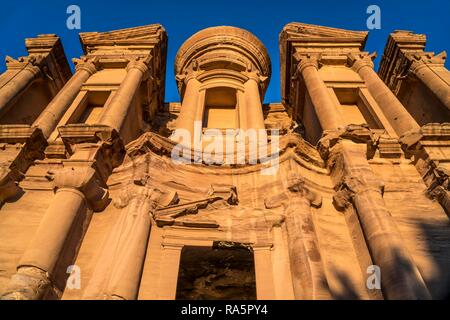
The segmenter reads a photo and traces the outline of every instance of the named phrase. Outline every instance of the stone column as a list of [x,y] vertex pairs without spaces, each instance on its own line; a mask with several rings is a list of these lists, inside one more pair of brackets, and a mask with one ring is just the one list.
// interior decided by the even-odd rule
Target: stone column
[[[382,290],[387,299],[430,299],[429,293],[417,267],[405,247],[395,223],[385,204],[382,194],[382,184],[372,171],[366,159],[366,144],[357,144],[347,140],[344,140],[332,148],[332,157],[336,159],[340,157],[341,164],[336,164],[336,167],[343,167],[343,182],[335,199],[346,199],[354,204],[370,253],[375,264],[380,267]],[[341,155],[336,157],[336,153]]]
[[447,70],[447,80],[444,79],[435,72],[432,69],[427,63],[415,61],[410,69],[423,84],[438,98],[447,109],[450,109],[450,82],[448,82],[450,79],[450,75]]
[[388,120],[398,135],[400,136],[407,132],[407,131],[420,129],[421,128],[397,98],[394,93],[390,90],[373,69],[373,63],[370,56],[358,57],[360,58],[351,57],[353,64],[352,68],[356,71],[365,82],[369,91],[382,110]]
[[29,86],[41,73],[40,68],[29,61],[22,63],[18,63],[19,66],[13,68],[6,72],[12,73],[16,71],[7,81],[0,89],[0,114],[4,114],[7,110],[9,103]]
[[135,60],[130,62],[127,67],[127,75],[120,85],[119,88],[104,112],[101,117],[99,123],[115,128],[119,133],[128,113],[128,111],[135,95],[141,83],[147,75],[149,70],[148,65],[148,61]]
[[[185,79],[186,87],[181,106],[180,113],[177,120],[176,125],[176,129],[185,130],[190,133],[191,141],[193,141],[194,135],[194,121],[196,120],[200,87],[200,82],[194,77],[196,76],[192,76]],[[177,135],[177,133],[174,134]]]
[[157,189],[130,184],[123,192],[115,206],[122,209],[118,220],[110,233],[100,254],[99,263],[96,267],[87,288],[84,292],[84,298],[89,299],[122,299],[126,300],[137,299],[139,286],[145,258],[151,225],[151,220],[150,216],[154,209],[159,205],[166,206],[174,199],[174,195],[166,197],[168,201],[162,199],[163,193]]
[[259,85],[260,81],[257,75],[251,74],[249,78],[244,85],[245,104],[246,108],[247,128],[250,129],[261,130],[265,130],[263,111],[259,89]]
[[13,299],[34,300],[43,298],[50,287],[52,274],[61,254],[73,224],[78,216],[89,207],[95,210],[103,210],[107,203],[108,193],[99,183],[95,170],[89,167],[69,167],[61,170],[55,177],[55,184],[56,192],[34,236],[19,263],[17,273],[12,277],[9,285],[2,299]]
[[337,128],[344,127],[344,122],[340,114],[337,109],[338,106],[334,103],[330,96],[327,88],[318,71],[318,57],[302,57],[298,64],[297,71],[303,77],[307,91],[310,97],[323,131],[328,130],[332,130]]
[[36,120],[33,125],[39,127],[42,131],[45,137],[48,138],[55,129],[59,121],[67,110],[79,92],[82,86],[89,78],[93,74],[97,71],[95,61],[84,59],[86,60],[79,60],[76,66],[76,72],[52,100]]

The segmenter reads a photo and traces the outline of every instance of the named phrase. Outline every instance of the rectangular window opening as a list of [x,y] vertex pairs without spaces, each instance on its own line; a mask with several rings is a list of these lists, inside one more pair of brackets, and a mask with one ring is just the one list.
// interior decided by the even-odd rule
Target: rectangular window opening
[[76,123],[95,124],[99,122],[101,115],[104,111],[104,107],[111,93],[110,91],[89,91],[87,94],[87,98],[83,100],[81,104],[78,109],[72,117],[71,123]]
[[237,111],[236,104],[237,106],[236,90],[228,87],[217,87],[206,90],[204,114],[203,119],[203,128],[226,129],[236,129],[238,126]]

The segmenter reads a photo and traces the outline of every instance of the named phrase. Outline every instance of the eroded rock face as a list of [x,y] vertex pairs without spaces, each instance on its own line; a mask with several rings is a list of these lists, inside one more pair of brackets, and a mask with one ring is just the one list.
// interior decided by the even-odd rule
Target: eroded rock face
[[210,300],[215,299],[238,300],[252,300],[256,299],[256,286],[254,260],[252,251],[245,247],[232,246],[228,248],[220,247],[207,248],[203,247],[186,247],[182,249],[178,279],[176,299]]

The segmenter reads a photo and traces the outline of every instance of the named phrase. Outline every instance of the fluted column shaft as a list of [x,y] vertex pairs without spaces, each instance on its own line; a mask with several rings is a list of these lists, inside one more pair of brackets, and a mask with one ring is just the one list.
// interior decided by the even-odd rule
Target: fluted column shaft
[[[442,103],[447,109],[450,109],[450,83],[446,81],[434,72],[430,67],[430,66],[424,63],[419,63],[413,67],[412,71],[423,84],[430,89],[430,90]],[[450,74],[447,79],[450,80]]]
[[306,59],[299,62],[298,71],[303,77],[307,91],[310,97],[319,121],[323,130],[331,130],[342,127],[344,122],[340,114],[337,109],[337,107],[329,95],[328,90],[318,71],[318,67],[317,60],[313,59]]
[[40,73],[40,68],[29,63],[22,69],[17,70],[15,69],[6,71],[9,72],[17,71],[8,81],[4,86],[0,88],[0,116],[7,112],[10,101],[12,100],[27,88],[37,77]]
[[89,78],[93,74],[97,71],[94,62],[88,61],[77,65],[75,73],[58,93],[47,106],[41,114],[36,120],[33,125],[39,127],[42,131],[45,137],[48,138],[55,129],[58,123],[73,101],[79,92],[82,86]]
[[142,81],[148,70],[146,63],[139,61],[131,61],[127,67],[127,75],[120,85],[118,90],[102,115],[98,123],[115,128],[119,133],[125,120],[134,97]]
[[410,130],[418,130],[420,127],[394,94],[381,79],[373,69],[373,62],[368,58],[364,59],[359,59],[354,62],[353,68],[361,77],[365,82],[370,93],[379,105],[388,120],[398,135],[400,136]]

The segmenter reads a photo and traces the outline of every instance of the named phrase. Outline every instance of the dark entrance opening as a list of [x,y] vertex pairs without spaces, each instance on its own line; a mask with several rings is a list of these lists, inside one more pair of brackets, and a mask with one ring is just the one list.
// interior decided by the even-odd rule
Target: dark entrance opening
[[254,260],[254,256],[251,247],[244,244],[229,242],[215,242],[213,247],[186,246],[182,248],[177,286],[176,299],[184,300],[188,299],[197,300],[213,300],[217,299],[226,300],[256,300],[256,286]]

